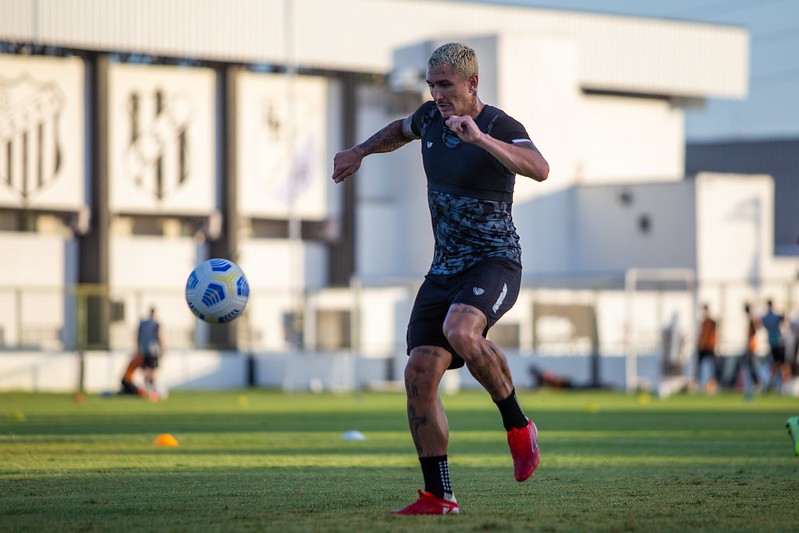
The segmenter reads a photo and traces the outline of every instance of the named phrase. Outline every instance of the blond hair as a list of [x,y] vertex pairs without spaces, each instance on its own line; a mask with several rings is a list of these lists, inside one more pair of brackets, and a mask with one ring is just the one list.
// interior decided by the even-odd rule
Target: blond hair
[[448,65],[452,67],[454,71],[462,75],[464,79],[468,79],[471,75],[478,75],[478,63],[475,51],[471,48],[463,44],[454,42],[450,42],[439,47],[432,53],[428,61],[428,68],[435,68]]

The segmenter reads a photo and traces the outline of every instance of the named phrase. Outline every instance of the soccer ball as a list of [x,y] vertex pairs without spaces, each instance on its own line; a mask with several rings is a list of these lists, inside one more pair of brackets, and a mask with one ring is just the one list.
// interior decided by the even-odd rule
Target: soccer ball
[[234,262],[221,258],[214,258],[205,261],[196,266],[190,274],[186,283],[185,294],[187,304],[191,311],[199,318],[209,323],[222,323],[229,322],[241,315],[245,308],[249,297],[249,287],[248,282],[241,268]]

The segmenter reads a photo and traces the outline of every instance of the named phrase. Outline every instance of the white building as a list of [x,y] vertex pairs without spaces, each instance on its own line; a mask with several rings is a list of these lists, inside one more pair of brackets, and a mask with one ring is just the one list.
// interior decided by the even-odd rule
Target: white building
[[[251,353],[259,363],[253,379],[260,384],[304,387],[315,377],[346,388],[397,376],[403,362],[405,323],[416,285],[429,267],[432,244],[418,144],[367,159],[356,177],[337,187],[330,180],[333,154],[412,111],[426,98],[423,77],[426,59],[435,46],[452,39],[468,43],[479,52],[481,97],[523,122],[552,167],[545,184],[518,179],[514,213],[524,249],[525,292],[496,335],[505,343],[521,384],[530,361],[547,355],[547,365],[588,379],[564,353],[581,355],[598,350],[604,357],[602,376],[615,384],[632,386],[638,373],[656,379],[657,357],[630,370],[631,356],[657,355],[661,329],[676,312],[690,341],[697,299],[710,300],[724,316],[724,346],[736,350],[740,302],[772,295],[785,307],[797,304],[797,256],[775,258],[771,246],[773,190],[769,177],[706,175],[684,179],[684,110],[711,97],[746,98],[749,38],[744,28],[539,9],[442,1],[386,0],[265,0],[260,2],[121,0],[5,0],[0,25],[0,170],[0,248],[11,250],[0,264],[0,304],[15,311],[0,318],[0,343],[18,355],[1,359],[0,388],[34,387],[31,368],[42,369],[41,349],[83,354],[82,383],[89,389],[114,388],[137,322],[148,306],[157,305],[172,354],[185,362],[163,372],[175,386],[236,386],[244,374],[244,358],[194,348],[216,345]],[[211,254],[235,258],[247,272],[253,292],[247,313],[233,328],[212,330],[196,323],[182,303],[183,284],[192,265]],[[593,311],[597,324],[590,342],[562,317],[536,316],[541,304],[576,305]],[[683,283],[681,291],[650,290],[646,279]],[[62,388],[75,386],[70,372],[60,371]]]

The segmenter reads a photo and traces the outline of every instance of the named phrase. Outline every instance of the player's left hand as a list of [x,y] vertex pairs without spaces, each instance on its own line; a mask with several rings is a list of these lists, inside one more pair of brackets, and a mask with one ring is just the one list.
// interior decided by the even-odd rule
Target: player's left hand
[[446,126],[451,130],[464,142],[473,143],[480,139],[483,134],[477,126],[470,115],[451,115],[445,122]]

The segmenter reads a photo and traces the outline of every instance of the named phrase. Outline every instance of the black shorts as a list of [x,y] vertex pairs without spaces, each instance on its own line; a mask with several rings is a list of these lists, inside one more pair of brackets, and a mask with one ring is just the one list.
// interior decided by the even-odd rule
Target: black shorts
[[159,365],[159,357],[161,353],[161,346],[157,343],[139,343],[139,351],[143,357],[142,367],[156,369]]
[[786,356],[785,349],[784,345],[778,345],[776,346],[771,346],[771,353],[772,359],[774,363],[786,363]]
[[464,361],[455,351],[444,336],[443,325],[450,307],[457,302],[479,308],[487,318],[487,324],[482,336],[515,304],[518,297],[521,283],[521,264],[506,258],[487,257],[463,272],[450,276],[428,275],[418,291],[411,314],[407,331],[407,353],[419,346],[432,346],[444,348],[454,356],[449,369],[459,368],[464,365]]
[[148,368],[157,369],[159,365],[159,356],[147,354],[143,354],[142,368]]

